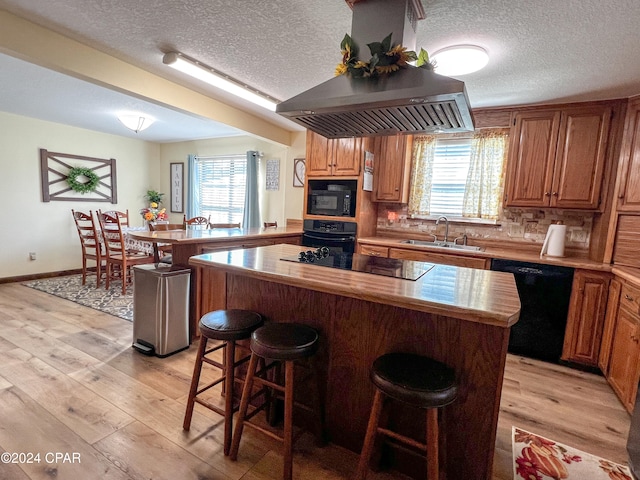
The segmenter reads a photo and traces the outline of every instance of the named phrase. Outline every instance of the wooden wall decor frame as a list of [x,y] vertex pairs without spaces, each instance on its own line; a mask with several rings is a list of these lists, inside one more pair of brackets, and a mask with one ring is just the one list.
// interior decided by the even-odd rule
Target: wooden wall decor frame
[[[58,201],[77,201],[117,203],[116,159],[103,159],[55,152],[51,152],[45,149],[40,149],[41,181],[43,202]],[[94,191],[83,194],[73,191],[67,183],[68,172],[75,167],[89,168],[100,178],[98,185]]]

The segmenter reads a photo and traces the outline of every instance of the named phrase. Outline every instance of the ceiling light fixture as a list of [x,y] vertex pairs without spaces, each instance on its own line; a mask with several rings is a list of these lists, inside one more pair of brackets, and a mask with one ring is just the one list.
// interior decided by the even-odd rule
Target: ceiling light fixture
[[163,63],[177,70],[223,90],[234,95],[270,110],[275,111],[278,102],[274,99],[256,89],[250,87],[239,82],[232,78],[180,53],[170,52],[163,56]]
[[431,59],[436,63],[435,72],[441,75],[450,76],[455,76],[469,74],[484,68],[487,64],[489,59],[487,52],[481,47],[470,45],[459,45],[445,48],[438,51],[431,55]]
[[155,119],[141,115],[137,114],[125,114],[117,116],[121,123],[131,130],[137,133],[148,128],[151,124],[155,122]]

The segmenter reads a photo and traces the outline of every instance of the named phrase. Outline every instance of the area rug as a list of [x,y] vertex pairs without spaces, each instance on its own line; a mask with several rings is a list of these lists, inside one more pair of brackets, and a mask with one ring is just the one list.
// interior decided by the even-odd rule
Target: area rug
[[603,459],[521,429],[514,426],[512,430],[512,441],[514,480],[605,480],[633,480],[628,467]]
[[99,289],[95,285],[95,277],[88,278],[86,285],[82,286],[82,275],[74,275],[70,276],[57,277],[27,282],[23,283],[25,286],[36,289],[115,316],[129,321],[133,321],[133,300],[132,287],[128,288],[127,294],[122,295],[121,284],[117,281],[108,291],[104,287],[104,282]]

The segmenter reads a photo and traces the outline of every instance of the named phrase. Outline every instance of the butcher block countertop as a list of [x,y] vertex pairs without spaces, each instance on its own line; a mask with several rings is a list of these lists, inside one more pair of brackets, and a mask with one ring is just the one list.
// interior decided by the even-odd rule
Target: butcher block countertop
[[608,272],[611,271],[611,265],[597,262],[581,256],[572,256],[568,253],[566,257],[556,257],[546,256],[540,257],[539,252],[541,247],[511,248],[502,246],[497,248],[493,247],[486,247],[481,251],[446,249],[402,243],[403,239],[391,237],[376,236],[359,238],[358,242],[362,244],[375,245],[384,247],[408,249],[442,254],[481,258],[497,258],[515,260],[519,261],[554,265]]
[[214,252],[191,257],[189,262],[192,267],[214,267],[219,270],[291,286],[419,311],[433,313],[494,326],[509,327],[517,321],[520,310],[520,303],[513,275],[506,273],[436,264],[418,280],[405,280],[370,273],[356,272],[310,264],[286,261],[281,259],[296,257],[304,247],[280,244],[245,250]]

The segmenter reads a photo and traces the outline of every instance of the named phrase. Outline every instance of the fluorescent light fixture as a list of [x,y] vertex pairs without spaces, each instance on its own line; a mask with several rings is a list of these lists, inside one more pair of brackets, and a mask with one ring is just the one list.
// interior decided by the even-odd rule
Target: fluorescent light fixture
[[148,117],[138,114],[125,114],[117,116],[121,123],[131,130],[137,133],[148,128],[151,124],[155,122],[155,118]]
[[242,84],[231,78],[197,61],[175,52],[171,52],[164,55],[163,59],[163,63],[175,69],[241,98],[256,104],[271,111],[275,111],[278,102],[267,95],[257,90]]
[[479,70],[483,68],[487,65],[489,59],[486,50],[480,47],[471,45],[460,45],[445,48],[438,51],[431,55],[431,59],[436,63],[435,72],[442,75],[449,76],[455,76],[468,74]]

